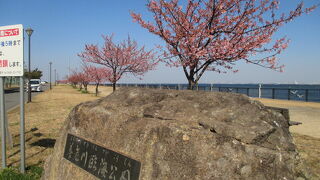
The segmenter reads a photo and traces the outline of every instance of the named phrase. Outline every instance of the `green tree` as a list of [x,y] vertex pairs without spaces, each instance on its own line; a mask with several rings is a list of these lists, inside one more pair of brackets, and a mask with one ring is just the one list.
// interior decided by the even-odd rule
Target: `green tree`
[[24,74],[25,78],[29,78],[30,76],[30,79],[40,79],[41,78],[43,74],[42,75],[42,71],[40,71],[37,67],[36,69],[29,73],[30,72],[25,72]]

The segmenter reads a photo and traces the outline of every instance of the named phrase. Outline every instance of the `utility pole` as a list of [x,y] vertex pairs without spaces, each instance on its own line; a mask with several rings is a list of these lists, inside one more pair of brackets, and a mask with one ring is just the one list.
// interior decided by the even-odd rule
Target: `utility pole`
[[57,72],[57,84],[59,84],[59,74]]
[[52,72],[51,74],[51,68],[52,62],[49,62],[50,68],[49,72],[50,71],[49,77],[50,89],[51,91],[52,88],[51,76]]
[[54,77],[55,75],[54,79],[55,77],[54,82],[55,87],[56,85],[56,80],[57,82],[56,76],[57,78],[56,73],[56,69],[54,69]]
[[68,77],[70,77],[70,67],[71,69],[70,64],[70,59],[69,57],[69,62],[68,73]]

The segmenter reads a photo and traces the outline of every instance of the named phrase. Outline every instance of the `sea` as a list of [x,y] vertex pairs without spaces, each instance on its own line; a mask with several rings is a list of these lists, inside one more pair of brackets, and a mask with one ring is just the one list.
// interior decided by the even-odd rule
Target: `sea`
[[[245,94],[251,97],[256,97],[276,99],[291,100],[299,101],[316,102],[320,102],[320,84],[198,84],[197,90],[212,91],[229,92]],[[128,84],[122,83],[117,86],[128,86],[145,87],[152,88],[173,89],[181,89],[179,90],[187,89],[188,85],[186,84],[137,84]]]

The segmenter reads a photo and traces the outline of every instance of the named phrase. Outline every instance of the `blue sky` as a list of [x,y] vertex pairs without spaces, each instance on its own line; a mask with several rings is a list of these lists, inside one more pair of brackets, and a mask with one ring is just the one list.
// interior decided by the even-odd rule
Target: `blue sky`
[[[49,62],[53,61],[53,69],[57,70],[60,79],[64,78],[68,73],[68,67],[75,68],[79,66],[80,60],[76,54],[82,51],[86,43],[102,44],[102,40],[101,35],[115,33],[115,39],[119,41],[130,35],[133,39],[137,40],[139,44],[151,49],[157,44],[163,44],[163,41],[157,37],[133,22],[129,14],[130,10],[141,13],[145,18],[150,18],[150,14],[147,11],[145,5],[147,1],[143,0],[68,0],[9,0],[11,1],[0,0],[0,9],[1,15],[0,22],[0,26],[19,24],[23,24],[25,28],[30,27],[34,29],[32,37],[32,58],[31,63],[32,68],[38,68],[44,72],[44,79],[48,79],[49,66]],[[202,83],[292,83],[296,81],[300,83],[315,83],[320,84],[320,8],[308,15],[305,15],[282,27],[275,37],[281,37],[285,35],[292,40],[288,48],[279,57],[282,63],[286,65],[284,73],[280,73],[253,65],[238,62],[237,67],[240,71],[237,73],[220,74],[212,72],[205,73],[201,80]],[[152,83],[186,83],[186,79],[181,69],[170,68],[160,64],[157,68],[157,70],[146,73],[141,80],[134,78],[129,75],[123,78],[120,82]],[[295,0],[283,0],[280,5],[281,10],[286,11],[294,6],[299,1]],[[319,0],[307,0],[306,5],[316,4],[320,2]]]

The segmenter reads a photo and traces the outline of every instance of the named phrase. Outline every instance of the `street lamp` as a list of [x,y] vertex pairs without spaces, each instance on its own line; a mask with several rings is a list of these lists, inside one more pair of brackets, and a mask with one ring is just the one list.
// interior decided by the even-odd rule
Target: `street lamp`
[[52,72],[51,74],[51,68],[52,62],[49,62],[50,68],[49,80],[50,86],[50,91],[52,88],[52,86],[51,83],[52,85],[51,80],[51,76]]
[[31,36],[34,30],[29,27],[29,29],[28,27],[25,31],[27,34],[29,38],[28,45],[29,43],[29,49],[28,58],[29,56],[28,60],[29,58],[28,65],[28,73],[29,71],[28,78],[28,101],[27,101],[28,103],[31,102],[31,86],[30,82],[31,72],[31,57],[30,59],[31,55],[30,50],[31,48],[30,43],[31,45],[30,41],[31,43]]
[[54,75],[55,73],[54,77],[55,75],[54,80],[54,86],[56,86],[56,69],[54,69]]

